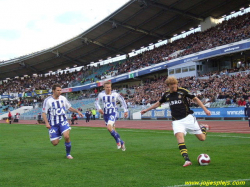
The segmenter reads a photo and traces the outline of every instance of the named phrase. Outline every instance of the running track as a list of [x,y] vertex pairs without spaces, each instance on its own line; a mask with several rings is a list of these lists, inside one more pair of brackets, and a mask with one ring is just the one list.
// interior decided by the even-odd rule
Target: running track
[[[199,121],[199,124],[203,124],[201,123],[207,124],[211,127],[210,128],[209,132],[230,133],[241,133],[250,134],[250,128],[248,125],[248,121]],[[171,123],[171,121],[159,120],[118,120],[116,123],[116,128],[120,128],[141,129],[162,130],[172,130]],[[88,123],[85,122],[85,120],[78,120],[78,124],[73,126],[99,127],[105,127],[104,121],[102,120],[92,120]],[[20,120],[18,124],[35,124],[38,122],[35,120]],[[3,120],[0,120],[0,123],[7,123]]]

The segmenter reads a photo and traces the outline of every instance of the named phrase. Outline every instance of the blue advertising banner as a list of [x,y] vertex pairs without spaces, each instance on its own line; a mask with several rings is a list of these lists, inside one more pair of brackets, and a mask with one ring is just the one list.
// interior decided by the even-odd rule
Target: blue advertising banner
[[123,81],[129,79],[129,75],[126,75],[122,76],[112,79],[111,80],[112,83]]
[[27,97],[32,97],[42,95],[50,95],[53,93],[51,92],[50,92],[38,94],[35,92],[27,92],[29,93],[24,93],[18,94],[18,97],[24,98]]
[[154,67],[144,70],[140,71],[138,71],[138,76],[139,76],[152,73],[155,72],[166,69],[166,65],[164,64],[160,65],[157,66],[156,64]]
[[[195,53],[192,57],[185,58],[185,57],[182,59],[167,63],[167,66],[170,67],[178,65],[184,63],[192,61],[195,61],[211,57],[216,56],[222,55],[230,53],[234,53],[234,52],[246,50],[250,48],[250,42],[244,42],[246,43],[236,44],[231,44],[224,46],[226,47],[220,48],[222,47],[217,47],[207,50],[203,52],[202,51],[200,52]],[[215,49],[218,48],[220,49]],[[196,54],[198,55],[195,55]]]
[[81,91],[82,90],[86,90],[97,87],[97,83],[93,83],[91,84],[85,85],[77,87],[73,87],[72,90],[72,92]]
[[246,109],[243,107],[232,107],[228,108],[209,108],[209,109],[211,112],[211,116],[207,116],[204,111],[200,108],[191,109],[194,111],[194,115],[197,117],[223,117],[221,118],[228,117],[245,117],[244,113],[244,109]]
[[10,95],[0,95],[0,99],[6,98],[10,98]]
[[[244,110],[246,108],[242,107],[230,107],[226,108],[209,108],[209,109],[211,112],[211,116],[207,116],[203,110],[204,109],[198,108],[192,108],[192,109],[194,112],[194,116],[197,117],[216,118],[220,118],[237,117],[241,118],[245,117]],[[142,119],[157,118],[171,118],[171,111],[168,109],[165,109],[161,110],[154,110],[150,111],[143,115],[142,114]]]

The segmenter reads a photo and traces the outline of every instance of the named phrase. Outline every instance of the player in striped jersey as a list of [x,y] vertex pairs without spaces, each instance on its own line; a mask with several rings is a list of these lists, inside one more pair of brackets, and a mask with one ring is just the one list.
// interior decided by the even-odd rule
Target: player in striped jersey
[[63,134],[64,140],[65,138],[66,157],[69,159],[73,159],[73,158],[70,153],[71,151],[70,131],[71,127],[70,127],[66,117],[66,110],[70,110],[71,112],[78,113],[79,116],[83,117],[83,114],[79,111],[71,107],[71,105],[68,101],[64,96],[61,96],[61,86],[58,84],[54,84],[52,88],[53,95],[48,97],[44,100],[42,112],[43,112],[42,115],[45,122],[46,128],[48,129],[51,143],[55,146],[59,143],[59,141]]
[[[99,113],[103,115],[107,128],[110,133],[114,138],[117,144],[117,148],[119,149],[123,148],[122,149],[124,152],[126,150],[125,146],[125,142],[121,139],[119,134],[116,132],[115,127],[115,123],[117,114],[116,110],[117,110],[116,106],[116,102],[119,100],[123,107],[124,111],[124,117],[127,118],[128,116],[128,111],[126,103],[123,97],[118,93],[114,91],[112,91],[112,86],[110,81],[106,81],[104,84],[104,91],[103,91],[99,93],[95,103],[95,106]],[[102,111],[101,105],[100,107],[100,102],[102,102],[104,106]]]

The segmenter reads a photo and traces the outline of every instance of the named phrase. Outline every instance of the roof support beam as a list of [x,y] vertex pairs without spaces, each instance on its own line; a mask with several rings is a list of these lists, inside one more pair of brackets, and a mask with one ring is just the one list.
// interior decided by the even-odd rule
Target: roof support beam
[[[167,20],[160,25],[154,28],[153,30],[156,30],[162,27],[175,20],[178,16],[175,16],[171,18],[172,19]],[[165,33],[162,37],[162,39],[167,38],[168,38],[168,39],[172,37],[166,34]]]
[[[143,9],[140,10],[136,12],[136,13],[129,17],[127,19],[122,22],[125,23],[132,19],[136,16],[140,14],[145,10]],[[114,28],[113,28],[109,30],[95,38],[94,40],[96,40],[104,35],[105,35],[110,32],[114,30],[112,29],[116,29]],[[109,21],[108,19],[107,21]],[[113,25],[113,22],[112,23]]]
[[[77,57],[75,58],[77,59],[81,58],[90,54],[94,53],[94,52],[99,50],[99,48],[95,49],[94,49],[90,51],[89,52],[84,54]],[[121,38],[122,38],[131,32],[129,32],[129,31],[125,33],[118,37],[114,40],[110,41],[107,45],[108,45],[120,39]],[[127,54],[123,52],[122,54]]]
[[137,38],[132,41],[131,41],[125,45],[124,46],[123,45],[121,49],[125,48],[126,47],[139,40],[143,38],[144,37],[146,36],[144,35],[140,36],[142,37]]
[[[47,71],[49,69],[55,69],[59,67],[59,68],[63,66],[61,65],[67,64],[67,61],[65,61],[59,64],[50,66],[43,69],[41,70],[43,71]],[[82,65],[81,64],[81,66],[82,66]]]
[[184,12],[184,11],[179,10],[172,7],[169,7],[159,3],[155,2],[156,3],[150,3],[150,5],[156,7],[161,8],[168,11],[171,11],[184,16],[184,17],[188,17],[192,19],[200,21],[204,21],[205,20],[201,17],[198,17],[192,14]]
[[40,71],[33,67],[27,64],[22,61],[23,62],[19,62],[19,65],[23,68],[21,69],[25,68],[28,68],[37,73],[42,73]]
[[57,58],[58,57],[65,58],[66,59],[77,64],[78,65],[82,65],[82,64],[73,58],[67,56],[63,54],[58,51],[51,51],[51,53],[55,54]]
[[177,30],[183,27],[192,21],[190,20],[188,21],[174,29],[169,31],[169,32],[165,34],[166,36],[170,34],[168,33],[171,33],[175,30]]
[[141,9],[134,14],[123,21],[123,23],[125,23],[132,19],[134,19],[134,17],[142,13],[144,13],[142,12],[146,10],[145,9]]
[[[125,33],[115,39],[111,41],[106,45],[108,45],[120,39],[121,38],[122,38],[130,33],[130,31],[129,31]],[[96,49],[95,49],[77,57],[78,58],[76,59],[81,58],[83,57],[91,54],[100,49],[98,48]],[[132,43],[133,43],[138,40],[146,36],[147,35],[143,35],[139,38],[134,40],[128,44],[125,45],[120,48],[119,50],[121,50],[126,47]],[[99,57],[95,58],[98,59],[98,58]]]
[[11,71],[7,70],[8,71],[1,71],[1,75],[6,73],[6,74],[11,72],[14,71],[20,72],[16,70],[20,70],[24,68],[23,67],[19,67],[19,68],[12,69]]
[[41,72],[37,70],[37,69],[26,64],[26,67],[36,72],[37,73],[41,73]]
[[81,63],[77,61],[73,58],[69,57],[65,55],[60,55],[60,57],[61,57],[75,63],[78,65],[83,65]]
[[85,42],[87,43],[88,42],[92,43],[107,49],[113,51],[117,53],[124,54],[126,53],[122,51],[120,51],[114,48],[107,45],[105,45],[97,41],[89,39],[90,38],[82,38],[84,41]]
[[[227,0],[229,1],[224,1],[216,7],[210,9],[202,13],[203,14],[205,14],[212,11],[213,10],[217,9],[221,7],[226,4],[230,4],[230,1],[234,1],[232,0]],[[219,18],[221,17],[217,17],[217,19]],[[222,15],[221,14],[221,16],[222,16]]]
[[[11,71],[12,72],[15,72],[13,71],[17,72],[18,76],[22,76],[23,74],[22,75],[20,70],[27,69],[27,68],[31,69],[37,73],[41,73],[40,74],[43,72],[36,70],[38,69],[32,68],[34,67],[28,66],[29,65],[22,63],[24,62],[21,62],[20,67],[13,69],[11,69]],[[1,74],[5,74],[3,73],[9,74],[10,72],[10,71],[8,70],[4,71],[1,71]]]
[[160,38],[162,38],[162,36],[155,33],[151,32],[141,29],[134,27],[124,23],[119,22],[115,20],[108,20],[109,22],[116,23],[116,24],[128,29],[131,30],[141,33],[144,33],[142,34],[153,36],[159,39]]

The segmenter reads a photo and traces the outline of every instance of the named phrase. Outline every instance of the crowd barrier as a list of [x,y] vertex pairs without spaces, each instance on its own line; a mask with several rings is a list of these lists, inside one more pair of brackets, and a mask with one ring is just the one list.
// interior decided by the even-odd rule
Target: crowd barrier
[[[194,112],[194,116],[198,118],[219,118],[223,119],[228,118],[242,118],[242,119],[246,117],[244,111],[245,107],[228,107],[226,108],[209,108],[209,109],[211,112],[211,116],[207,116],[203,110],[204,109],[198,108],[191,108]],[[171,118],[171,110],[169,109],[163,109],[161,110],[152,110],[148,112],[141,116],[142,119],[150,119]]]
[[[23,120],[37,120],[38,118],[38,116],[36,115],[24,115],[22,116],[21,114],[20,119]],[[118,113],[117,111],[117,118],[121,119],[124,118],[124,113],[123,111],[119,111]],[[101,113],[97,112],[95,116],[96,119],[103,119],[103,116],[99,114]],[[80,119],[86,119],[85,113],[83,113],[84,118],[83,116],[83,118],[81,117],[77,114],[77,118]],[[71,119],[71,114],[66,114],[67,119]],[[128,115],[130,115],[130,112],[128,112]]]
[[[194,112],[194,116],[197,118],[206,118],[210,119],[215,118],[219,118],[222,120],[228,118],[228,119],[233,118],[242,119],[243,121],[246,117],[244,111],[245,107],[229,107],[225,108],[208,108],[211,112],[211,116],[207,116],[204,111],[200,108],[191,108]],[[160,109],[156,110],[153,110],[149,111],[143,115],[142,116],[141,114],[140,119],[166,119],[171,119],[171,110],[169,109]],[[37,119],[37,116],[31,115],[33,116],[22,116],[21,114],[20,119],[25,120]],[[119,111],[118,113],[117,111],[117,116],[120,120],[124,118],[124,113],[123,111]],[[129,110],[128,119],[139,119],[139,118],[135,118],[131,117],[133,116],[131,112]],[[95,119],[103,119],[102,115],[100,115],[98,111],[95,117],[97,118]],[[67,113],[67,118],[71,120],[71,115]],[[86,117],[81,118],[77,115],[78,119],[85,119]]]

